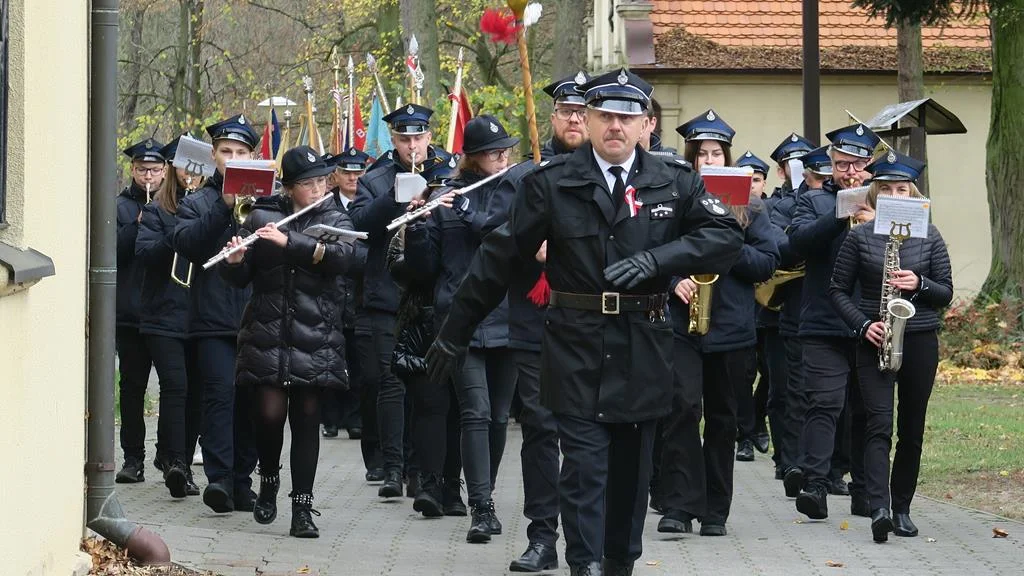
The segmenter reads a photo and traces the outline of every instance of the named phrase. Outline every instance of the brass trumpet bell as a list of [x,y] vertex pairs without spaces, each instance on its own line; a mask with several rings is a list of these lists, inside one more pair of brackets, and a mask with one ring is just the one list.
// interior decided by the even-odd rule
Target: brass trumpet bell
[[754,293],[756,302],[766,309],[773,311],[779,311],[782,306],[780,288],[787,283],[791,281],[805,276],[806,271],[803,265],[791,270],[776,270],[771,278],[767,281],[755,284],[755,289]]
[[239,225],[243,225],[254,207],[256,200],[254,196],[238,196],[235,200],[233,211],[233,215],[236,221]]

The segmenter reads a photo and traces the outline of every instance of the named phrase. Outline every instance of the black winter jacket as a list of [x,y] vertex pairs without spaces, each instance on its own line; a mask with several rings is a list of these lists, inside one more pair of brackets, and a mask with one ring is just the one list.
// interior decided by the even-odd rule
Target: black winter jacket
[[429,286],[417,281],[417,273],[410,268],[405,253],[405,235],[399,232],[391,240],[387,254],[387,263],[388,269],[400,289],[400,301],[396,319],[396,342],[392,357],[392,370],[396,375],[404,380],[426,374],[426,366],[425,355],[435,337],[434,310],[432,305],[433,291]]
[[183,199],[179,205],[173,241],[175,251],[195,265],[193,279],[189,292],[190,310],[188,330],[188,337],[236,337],[244,308],[249,300],[251,289],[232,286],[223,279],[216,269],[203,270],[202,265],[210,258],[220,252],[233,235],[238,235],[239,229],[231,210],[223,201],[221,191],[224,176],[217,172],[204,186]]
[[[855,227],[847,236],[838,255],[829,290],[829,294],[846,324],[862,337],[868,325],[880,319],[880,300],[885,248],[888,236],[873,233],[873,223],[866,223]],[[919,289],[911,293],[905,291],[902,296],[915,304],[916,313],[906,324],[906,333],[936,330],[941,326],[940,310],[951,303],[953,295],[952,272],[947,248],[940,233],[934,225],[930,225],[927,238],[907,238],[900,247],[900,269],[914,271],[920,279]],[[850,295],[858,281],[861,288],[859,303],[851,299]]]
[[[177,216],[167,212],[155,201],[144,208],[135,247],[135,254],[140,267],[144,270],[142,285],[142,299],[140,313],[140,333],[176,338],[185,338],[188,326],[189,310],[188,289],[172,281],[170,275],[174,254],[172,242]],[[186,279],[189,264],[185,258],[179,256],[178,269],[180,278]]]
[[[802,183],[796,192],[785,195],[772,205],[769,212],[771,221],[776,230],[776,237],[781,259],[779,269],[792,269],[804,262],[803,256],[797,252],[791,244],[788,231],[792,223],[799,197],[808,190],[806,183]],[[796,337],[798,332],[800,315],[802,287],[804,282],[803,278],[797,278],[786,283],[779,288],[782,304],[779,314],[778,324],[780,334],[787,337]]]
[[[348,388],[343,332],[344,285],[337,280],[350,266],[354,247],[346,242],[327,244],[322,260],[316,265],[311,261],[317,241],[301,232],[308,227],[320,224],[351,230],[351,221],[333,202],[328,201],[283,227],[289,241],[283,249],[261,239],[252,245],[241,263],[234,265],[222,264],[219,269],[223,277],[238,287],[253,285],[252,297],[246,308],[239,331],[236,382],[240,385],[308,385],[337,388]],[[293,212],[291,200],[280,195],[258,200],[244,227],[254,231],[267,224],[281,219]]]
[[146,192],[133,181],[131,185],[123,190],[116,199],[117,221],[116,288],[116,326],[138,327],[140,322],[140,312],[143,270],[136,259],[135,248],[139,228],[138,217],[146,202]]
[[[803,284],[798,336],[803,337],[854,337],[855,333],[842,319],[837,312],[828,293],[836,257],[849,229],[848,219],[836,219],[835,213],[837,186],[830,178],[821,189],[809,190],[801,194],[797,202],[792,223],[788,231],[791,248],[806,259],[806,272]],[[860,299],[856,290],[852,296],[855,302]]]

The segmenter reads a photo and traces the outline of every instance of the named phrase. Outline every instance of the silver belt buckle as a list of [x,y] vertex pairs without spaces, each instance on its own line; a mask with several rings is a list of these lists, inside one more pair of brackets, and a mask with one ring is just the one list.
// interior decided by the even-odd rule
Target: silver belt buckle
[[616,292],[603,292],[601,295],[601,313],[607,315],[620,315],[620,294]]

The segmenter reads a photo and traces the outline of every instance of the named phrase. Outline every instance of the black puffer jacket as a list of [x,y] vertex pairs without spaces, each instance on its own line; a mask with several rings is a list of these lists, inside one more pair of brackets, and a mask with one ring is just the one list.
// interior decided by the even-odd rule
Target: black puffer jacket
[[[869,324],[880,319],[880,295],[887,236],[873,233],[873,222],[856,226],[847,236],[838,255],[829,290],[829,294],[845,323],[862,336]],[[948,252],[942,236],[934,225],[930,225],[927,238],[909,238],[903,241],[900,250],[900,269],[914,271],[920,279],[919,289],[913,292],[904,292],[902,296],[915,304],[916,314],[907,321],[906,332],[934,331],[940,327],[939,311],[951,302],[953,295],[952,273]],[[849,297],[858,281],[861,287],[859,303]]]
[[400,378],[405,380],[418,375],[425,375],[426,371],[425,355],[435,337],[434,322],[434,309],[432,305],[433,292],[431,285],[417,282],[417,273],[408,266],[405,254],[405,230],[394,235],[389,244],[386,261],[388,269],[400,289],[400,298],[396,321],[397,338],[392,357],[392,370]]
[[[344,229],[352,229],[350,219],[330,200],[282,227],[289,238],[283,249],[261,239],[252,245],[241,264],[220,266],[222,276],[237,287],[253,284],[253,294],[243,316],[238,338],[238,359],[236,365],[236,382],[240,385],[309,385],[346,388],[348,384],[342,321],[344,313],[344,283],[338,281],[339,276],[345,273],[353,260],[354,247],[347,243],[327,244],[323,259],[316,265],[311,261],[317,241],[301,232],[312,225],[323,224]],[[279,195],[259,200],[246,221],[242,236],[293,213],[290,199]]]
[[[142,294],[140,313],[140,333],[176,338],[185,338],[188,325],[189,299],[188,289],[172,281],[170,275],[174,255],[172,240],[176,222],[176,215],[167,212],[155,201],[144,207],[135,248],[135,253],[139,266],[143,269]],[[180,278],[186,279],[189,262],[184,258],[179,256],[178,273]]]
[[146,202],[146,192],[133,181],[131,185],[123,190],[116,199],[117,218],[116,291],[116,326],[138,327],[143,271],[136,259],[135,248],[138,230],[138,217]]

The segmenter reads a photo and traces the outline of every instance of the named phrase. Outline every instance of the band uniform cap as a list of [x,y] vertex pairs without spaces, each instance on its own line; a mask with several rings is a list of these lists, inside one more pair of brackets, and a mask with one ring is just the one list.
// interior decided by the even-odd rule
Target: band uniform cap
[[334,171],[334,166],[329,166],[310,146],[300,146],[289,149],[283,156],[281,162],[282,170],[281,184],[289,185],[304,179],[325,176]]
[[338,155],[326,155],[325,162],[330,166],[343,171],[354,172],[360,172],[365,171],[369,163],[370,155],[354,147],[350,147]]
[[872,181],[903,181],[914,182],[924,170],[926,163],[899,152],[890,150],[887,154],[867,166],[865,170],[872,174]]
[[499,150],[513,147],[519,142],[519,138],[511,137],[498,119],[491,115],[482,115],[473,118],[465,126],[463,136],[463,153],[470,154],[492,150]]
[[429,108],[415,104],[409,104],[397,108],[382,119],[390,125],[392,131],[397,133],[413,135],[425,133],[430,129],[429,125],[430,119],[433,114],[433,110]]
[[734,163],[738,167],[751,167],[754,171],[766,176],[767,176],[769,169],[768,164],[748,150]]
[[626,115],[637,115],[644,114],[649,106],[653,87],[642,79],[624,68],[610,72],[593,78],[579,88],[584,94],[584,98],[587,107],[591,109]]
[[862,124],[854,124],[828,133],[826,136],[832,144],[831,148],[846,154],[862,158],[871,158],[874,150],[881,139],[874,132]]
[[816,174],[823,176],[829,176],[833,174],[831,159],[828,152],[830,146],[826,145],[814,149],[799,157],[805,168]]
[[781,165],[794,158],[798,158],[814,149],[814,144],[805,138],[793,132],[777,146],[770,156],[773,161]]
[[164,145],[152,138],[147,138],[124,149],[122,152],[133,161],[152,162],[165,162],[166,158],[161,152]]
[[735,135],[735,130],[724,121],[712,108],[676,128],[677,133],[683,136],[685,141],[693,141],[712,140],[722,142],[731,146],[732,140]]
[[247,118],[243,114],[239,114],[205,128],[214,143],[219,140],[233,140],[244,144],[252,150],[255,149],[260,137]]
[[554,82],[543,88],[544,92],[551,96],[555,104],[561,103],[572,104],[583,106],[586,102],[583,96],[583,92],[579,89],[592,79],[585,71],[581,70],[573,75]]

